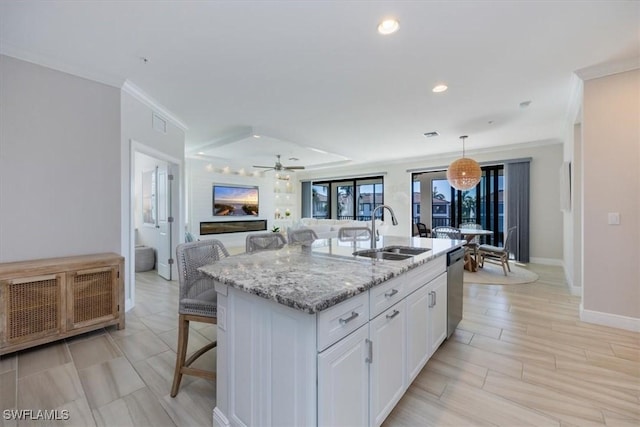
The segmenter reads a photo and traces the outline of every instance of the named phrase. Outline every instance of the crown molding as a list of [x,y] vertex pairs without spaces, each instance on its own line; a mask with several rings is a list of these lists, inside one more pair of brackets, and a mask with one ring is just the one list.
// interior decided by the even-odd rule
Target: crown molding
[[574,73],[584,81],[633,70],[640,68],[640,57],[634,57],[621,60],[608,62],[580,69]]
[[6,42],[0,42],[0,54],[4,55],[62,72],[117,88],[120,89],[125,79],[112,75],[69,65],[61,61],[49,56],[28,51]]
[[121,90],[129,94],[148,107],[158,113],[178,127],[185,133],[188,129],[187,125],[162,105],[129,80],[125,80],[125,81],[121,88]]

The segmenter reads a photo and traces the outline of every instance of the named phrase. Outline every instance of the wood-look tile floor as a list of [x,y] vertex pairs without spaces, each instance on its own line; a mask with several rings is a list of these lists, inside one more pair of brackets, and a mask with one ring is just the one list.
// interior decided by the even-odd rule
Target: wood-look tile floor
[[509,285],[464,284],[464,317],[452,338],[444,343],[430,360],[385,422],[385,426],[497,425],[504,426],[589,426],[593,425],[622,426],[640,426],[640,334],[618,329],[584,323],[579,320],[580,297],[570,295],[561,268],[530,264],[529,269],[539,274],[539,280],[531,284]]
[[[546,425],[567,426],[636,426],[640,424],[640,334],[581,322],[578,317],[579,297],[570,295],[559,267],[529,265],[541,277],[534,283],[522,285],[485,285],[465,284],[464,317],[453,337],[437,351],[385,422],[385,426],[497,425],[504,426]],[[127,314],[126,330],[118,331],[112,327],[51,344],[0,357],[0,409],[68,409],[71,418],[65,422],[21,421],[5,420],[0,414],[0,426],[32,425],[101,426],[211,426],[215,400],[215,382],[184,376],[178,397],[169,397],[173,373],[177,340],[177,283],[164,281],[153,272],[136,274],[136,307]],[[194,323],[191,330],[190,351],[215,338],[215,326]],[[215,366],[215,352],[210,352],[197,362],[198,366]]]

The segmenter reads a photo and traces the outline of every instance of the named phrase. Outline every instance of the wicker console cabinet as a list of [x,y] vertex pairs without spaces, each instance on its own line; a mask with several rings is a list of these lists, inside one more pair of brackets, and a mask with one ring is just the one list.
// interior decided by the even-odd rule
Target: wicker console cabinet
[[113,253],[45,259],[0,264],[0,355],[42,344],[104,327],[110,325],[117,325],[118,329],[124,328],[125,321],[124,308],[124,257]]

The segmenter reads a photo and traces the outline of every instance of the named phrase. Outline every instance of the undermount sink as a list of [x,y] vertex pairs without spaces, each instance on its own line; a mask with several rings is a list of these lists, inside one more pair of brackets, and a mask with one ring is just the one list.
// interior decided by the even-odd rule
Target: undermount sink
[[367,249],[354,252],[353,255],[366,257],[374,259],[393,260],[405,260],[419,254],[429,251],[431,249],[425,248],[398,246],[389,246],[378,249]]
[[354,252],[353,255],[366,257],[374,259],[393,260],[405,260],[411,257],[413,255],[408,255],[404,254],[389,252],[385,252],[378,250],[372,250],[363,250]]
[[380,251],[386,252],[397,253],[401,254],[412,255],[411,256],[420,254],[432,250],[429,248],[412,247],[406,246],[389,246],[387,247],[383,247]]

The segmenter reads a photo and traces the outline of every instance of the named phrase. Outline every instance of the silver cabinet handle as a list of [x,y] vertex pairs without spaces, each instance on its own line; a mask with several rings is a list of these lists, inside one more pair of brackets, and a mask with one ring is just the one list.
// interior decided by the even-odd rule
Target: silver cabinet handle
[[435,293],[432,291],[429,292],[430,299],[429,308],[431,308],[435,306]]
[[391,291],[384,294],[384,296],[389,298],[397,294],[399,291],[395,289],[392,289]]
[[437,304],[437,292],[435,291],[433,291],[433,305],[436,306]]
[[366,359],[365,358],[365,362],[371,364],[373,361],[373,347],[372,349],[373,344],[371,340],[367,339],[365,339],[368,349],[368,355]]
[[351,315],[347,318],[345,319],[341,318],[339,319],[339,323],[342,325],[344,325],[349,322],[353,320],[359,316],[359,313],[352,311]]
[[387,314],[386,317],[388,319],[392,319],[397,316],[397,315],[401,313],[397,310],[392,310],[394,311],[390,314]]

